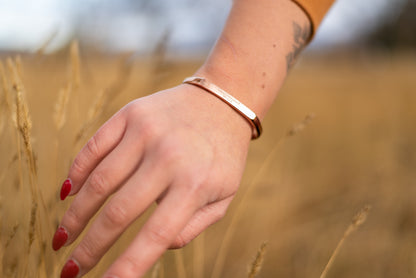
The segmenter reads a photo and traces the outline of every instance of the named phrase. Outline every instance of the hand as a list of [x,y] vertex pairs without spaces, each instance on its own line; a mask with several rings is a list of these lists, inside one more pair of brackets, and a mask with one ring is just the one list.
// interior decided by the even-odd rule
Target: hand
[[100,259],[127,227],[145,211],[155,200],[159,204],[154,212],[125,251],[109,268],[104,277],[116,277],[121,278],[142,277],[146,272],[168,248],[183,247],[210,225],[222,218],[239,185],[244,168],[249,143],[251,136],[251,129],[246,120],[219,99],[199,88],[191,85],[181,85],[175,88],[160,92],[134,101],[128,104],[103,125],[80,152],[75,159],[61,193],[62,200],[68,195],[75,195],[71,205],[63,217],[60,227],[54,237],[53,247],[57,250],[63,245],[69,245],[77,238],[92,217],[110,196],[110,200],[105,205],[82,240],[72,253],[62,272],[62,277],[75,277],[86,273],[97,264]]

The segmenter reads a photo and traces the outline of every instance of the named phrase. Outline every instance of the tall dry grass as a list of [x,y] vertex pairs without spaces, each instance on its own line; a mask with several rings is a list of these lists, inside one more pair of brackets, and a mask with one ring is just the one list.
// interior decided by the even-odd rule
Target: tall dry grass
[[[414,56],[400,54],[389,58],[374,56],[354,61],[341,55],[335,57],[307,58],[295,69],[264,123],[265,133],[261,140],[253,142],[241,187],[224,220],[209,229],[183,250],[166,253],[146,277],[175,277],[215,278],[226,277],[414,277],[416,270],[413,266],[416,259],[414,187],[416,159],[415,103]],[[52,234],[69,202],[59,202],[59,190],[72,159],[80,147],[106,119],[130,100],[176,84],[195,70],[199,62],[167,62],[160,50],[147,59],[128,54],[121,57],[86,55],[74,41],[65,54],[26,56],[19,58],[4,58],[0,64],[0,207],[0,264],[3,277],[56,277],[72,247],[53,253],[50,246]],[[87,277],[98,277],[125,247],[145,220],[138,220]],[[362,223],[364,212],[344,231],[352,212],[367,203],[373,204],[371,216],[358,232],[353,233]]]

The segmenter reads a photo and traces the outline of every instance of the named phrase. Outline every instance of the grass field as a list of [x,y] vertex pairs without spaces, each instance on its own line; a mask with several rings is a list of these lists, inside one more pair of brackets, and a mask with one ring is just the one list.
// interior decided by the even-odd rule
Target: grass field
[[[168,251],[147,277],[189,277],[194,278],[249,277],[249,269],[262,243],[266,242],[261,269],[256,277],[320,277],[331,255],[356,213],[367,204],[371,206],[367,221],[346,239],[330,267],[326,277],[416,277],[416,55],[409,53],[386,54],[354,53],[304,57],[293,70],[264,122],[264,136],[252,144],[241,188],[226,217],[181,251]],[[103,56],[78,52],[74,44],[71,51],[52,55],[26,55],[19,59],[3,57],[0,93],[0,262],[3,277],[57,277],[70,248],[53,253],[50,242],[59,220],[69,203],[59,201],[59,191],[72,159],[85,142],[106,119],[130,100],[177,84],[196,69],[200,62],[168,62],[158,57]],[[87,277],[98,277],[124,248],[143,221],[137,222]]]

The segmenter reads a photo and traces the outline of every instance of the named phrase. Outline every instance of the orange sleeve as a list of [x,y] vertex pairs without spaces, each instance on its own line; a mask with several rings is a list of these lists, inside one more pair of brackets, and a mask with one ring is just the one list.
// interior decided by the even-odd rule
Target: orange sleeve
[[335,0],[292,0],[295,2],[306,12],[310,19],[312,24],[312,29],[314,35],[319,26],[322,20]]

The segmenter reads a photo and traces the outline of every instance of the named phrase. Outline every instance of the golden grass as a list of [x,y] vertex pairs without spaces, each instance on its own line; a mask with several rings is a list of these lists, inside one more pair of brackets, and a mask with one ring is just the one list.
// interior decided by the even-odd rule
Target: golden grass
[[337,245],[322,273],[320,277],[320,278],[324,278],[328,276],[329,269],[330,269],[333,264],[345,241],[351,234],[355,231],[366,221],[369,211],[372,207],[368,205],[366,205],[361,211],[356,214],[352,220],[351,224],[348,227],[344,233],[343,236]]
[[248,274],[248,278],[255,278],[260,272],[264,259],[267,243],[265,242],[263,242],[260,247],[253,261],[250,266],[250,268]]
[[[225,218],[179,252],[168,252],[146,276],[151,278],[174,277],[294,277],[414,277],[416,254],[416,216],[415,195],[416,140],[415,81],[416,58],[410,54],[398,54],[388,58],[372,55],[360,60],[341,55],[334,57],[306,58],[293,71],[264,123],[265,135],[252,144],[242,185]],[[7,59],[0,63],[0,186],[0,255],[1,277],[56,277],[72,247],[53,253],[50,243],[53,232],[69,202],[59,202],[59,190],[72,159],[80,147],[105,120],[130,100],[176,84],[195,70],[199,62],[168,63],[156,52],[151,58],[96,56],[80,55],[79,46],[75,42],[68,48],[67,55],[35,56]],[[139,220],[119,241],[87,277],[98,277],[123,250],[145,220]],[[353,233],[363,221],[365,212],[353,221],[339,241],[352,212],[370,202],[373,207],[371,217],[358,232]],[[267,254],[263,245],[258,249],[257,242],[267,240]],[[249,274],[245,267],[251,261]]]

